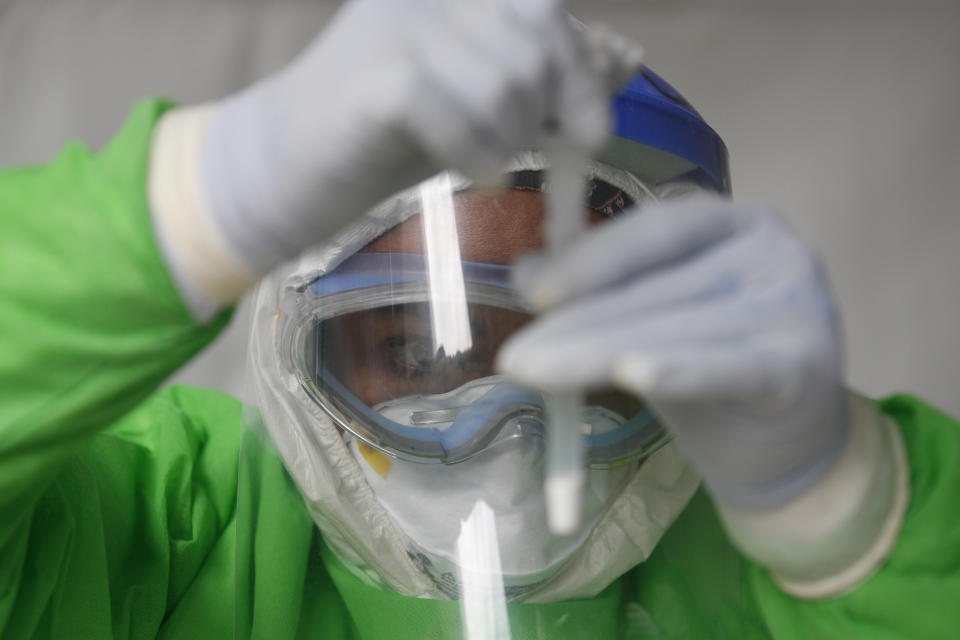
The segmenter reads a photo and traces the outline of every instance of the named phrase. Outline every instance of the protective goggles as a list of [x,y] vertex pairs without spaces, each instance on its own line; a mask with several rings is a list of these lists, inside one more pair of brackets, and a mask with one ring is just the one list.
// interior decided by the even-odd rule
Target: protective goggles
[[[512,438],[544,438],[544,401],[540,392],[513,384],[495,372],[494,364],[499,345],[533,318],[510,282],[511,266],[458,260],[444,264],[429,253],[378,252],[354,254],[330,273],[315,280],[299,294],[296,330],[288,343],[301,387],[342,429],[388,456],[424,463],[458,463]],[[606,467],[648,455],[668,440],[665,431],[638,399],[611,389],[590,393],[579,415],[589,466]]]

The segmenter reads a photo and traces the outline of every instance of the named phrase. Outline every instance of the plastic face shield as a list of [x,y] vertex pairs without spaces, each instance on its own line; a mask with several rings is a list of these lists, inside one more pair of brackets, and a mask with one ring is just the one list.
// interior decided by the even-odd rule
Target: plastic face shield
[[[495,192],[458,189],[454,178],[445,173],[420,185],[407,220],[291,296],[295,298],[282,306],[293,313],[282,349],[307,395],[329,415],[340,428],[390,457],[416,462],[455,464],[514,438],[544,438],[544,399],[538,391],[517,385],[497,374],[494,361],[500,345],[533,318],[511,281],[512,263],[521,253],[540,247],[544,199],[535,184],[535,171],[512,174],[510,186]],[[601,468],[644,457],[666,442],[665,431],[638,399],[610,388],[591,390],[579,417],[589,466]],[[636,198],[597,178],[591,183],[585,215],[599,222],[612,213],[611,204],[624,209]]]

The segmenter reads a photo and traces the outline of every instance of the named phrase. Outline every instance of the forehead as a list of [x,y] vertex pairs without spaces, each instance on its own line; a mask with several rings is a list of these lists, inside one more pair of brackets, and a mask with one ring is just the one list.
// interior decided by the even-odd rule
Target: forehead
[[[503,190],[492,192],[467,191],[456,194],[454,200],[457,232],[462,260],[495,264],[510,264],[521,253],[543,246],[542,225],[545,213],[544,198],[538,191]],[[366,246],[362,251],[371,252],[425,253],[421,216],[417,215],[398,225]]]
[[[506,265],[511,263],[522,253],[543,247],[543,226],[546,213],[545,199],[542,193],[534,190],[507,189],[493,192],[465,191],[454,195],[454,204],[461,259],[467,261]],[[361,252],[425,253],[421,217],[417,215],[398,225],[366,246]],[[586,208],[584,215],[590,225],[604,221],[604,216]]]

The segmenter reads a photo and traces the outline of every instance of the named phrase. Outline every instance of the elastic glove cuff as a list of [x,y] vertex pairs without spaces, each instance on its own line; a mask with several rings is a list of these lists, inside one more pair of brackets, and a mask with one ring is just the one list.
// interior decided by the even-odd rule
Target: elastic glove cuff
[[216,222],[201,176],[202,139],[217,108],[213,103],[170,111],[160,120],[154,132],[151,149],[148,191],[148,196],[155,233],[163,255],[179,292],[196,320],[203,322],[213,317],[217,310],[236,301],[245,290],[258,280],[258,276],[247,268],[235,254]]
[[721,516],[732,539],[747,556],[770,569],[773,577],[784,590],[794,596],[811,599],[835,596],[850,591],[874,573],[888,556],[895,544],[909,500],[909,472],[902,438],[897,427],[880,413],[872,401],[851,392],[850,401],[852,423],[849,441],[839,461],[820,482],[803,495],[775,509],[759,512],[745,511],[719,505]]

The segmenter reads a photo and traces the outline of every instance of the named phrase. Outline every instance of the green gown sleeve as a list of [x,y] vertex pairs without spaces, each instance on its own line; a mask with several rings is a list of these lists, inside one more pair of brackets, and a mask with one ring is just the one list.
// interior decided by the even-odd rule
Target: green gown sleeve
[[47,166],[0,171],[0,527],[0,638],[289,638],[321,636],[332,640],[357,638],[355,628],[323,564],[316,529],[276,455],[242,421],[240,401],[215,391],[182,386],[153,392],[168,375],[207,344],[229,320],[229,310],[206,325],[195,324],[176,291],[154,241],[145,195],[150,144],[154,126],[169,104],[147,100],[136,107],[119,135],[99,154],[70,144]]
[[[63,583],[64,576],[93,576],[111,572],[136,545],[124,545],[152,532],[144,530],[120,531],[109,521],[129,498],[145,517],[157,505],[151,492],[160,489],[139,484],[144,468],[154,463],[139,448],[126,449],[101,467],[83,461],[96,459],[94,435],[140,404],[167,376],[210,341],[229,318],[226,311],[205,327],[194,323],[171,282],[153,237],[145,193],[150,141],[154,124],[168,106],[156,100],[138,104],[120,134],[98,154],[71,143],[48,165],[0,171],[0,513],[0,634],[18,638],[44,617],[43,608],[71,598],[94,603],[99,596],[84,579]],[[98,504],[87,501],[94,486],[110,481],[116,494]],[[232,498],[211,489],[211,510],[222,520]],[[184,458],[178,465],[189,466],[190,441],[177,445]],[[107,548],[86,548],[82,545],[99,537]],[[44,581],[61,585],[58,594],[39,583]],[[74,631],[80,638],[96,636]]]
[[154,241],[145,194],[151,129],[167,105],[152,101],[136,106],[122,132],[97,155],[78,144],[69,145],[48,165],[0,172],[0,335],[0,475],[0,545],[5,545],[60,466],[89,435],[109,424],[140,403],[160,382],[212,339],[229,319],[226,312],[206,327],[194,324],[175,290]]
[[750,567],[746,575],[751,593],[772,636],[780,640],[815,638],[869,638],[873,640],[957,638],[960,631],[960,521],[956,513],[960,504],[960,423],[916,398],[901,394],[881,401],[880,408],[898,424],[904,439],[910,471],[910,502],[897,542],[888,559],[876,573],[851,592],[837,597],[810,601],[793,598],[778,588],[766,571],[756,566]]

